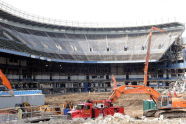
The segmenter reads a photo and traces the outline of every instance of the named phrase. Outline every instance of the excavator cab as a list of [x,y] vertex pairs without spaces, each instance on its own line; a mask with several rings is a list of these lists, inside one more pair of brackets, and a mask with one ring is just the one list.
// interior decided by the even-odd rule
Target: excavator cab
[[160,97],[161,101],[160,104],[161,102],[160,107],[161,108],[171,108],[172,106],[172,100],[171,96],[162,96]]

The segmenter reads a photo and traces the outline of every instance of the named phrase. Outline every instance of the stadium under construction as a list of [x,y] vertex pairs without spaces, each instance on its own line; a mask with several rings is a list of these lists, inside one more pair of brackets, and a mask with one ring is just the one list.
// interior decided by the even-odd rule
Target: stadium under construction
[[91,27],[60,25],[48,23],[44,23],[31,19],[26,16],[22,16],[14,13],[14,11],[7,7],[1,5],[0,14],[0,67],[7,76],[15,89],[40,89],[47,94],[60,93],[79,92],[96,91],[101,92],[111,91],[112,87],[111,80],[111,76],[115,75],[116,79],[122,84],[130,84],[137,85],[143,82],[143,72],[147,46],[147,38],[149,29],[153,26],[166,30],[162,33],[157,32],[153,32],[151,48],[151,52],[149,72],[149,77],[148,85],[152,87],[158,87],[167,88],[172,81],[176,81],[183,77],[186,71],[185,48],[186,43],[181,36],[185,29],[185,25],[178,22],[171,22],[152,25],[129,27]]

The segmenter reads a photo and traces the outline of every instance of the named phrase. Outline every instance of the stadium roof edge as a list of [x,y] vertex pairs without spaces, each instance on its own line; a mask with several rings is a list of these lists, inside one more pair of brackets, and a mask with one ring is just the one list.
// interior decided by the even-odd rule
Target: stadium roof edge
[[[163,26],[178,25],[183,26],[185,25],[181,23],[174,20],[175,21],[167,22],[163,22],[156,24],[142,25],[136,26],[138,25],[130,26],[126,26],[122,25],[118,26],[108,26],[106,27],[97,25],[91,26],[92,25],[86,26],[76,25],[71,22],[73,24],[69,25],[68,23],[63,23],[65,24],[61,25],[57,23],[50,23],[50,22],[52,19],[48,19],[50,20],[48,23],[44,21],[44,18],[41,19],[43,19],[42,21],[38,20],[37,21],[29,17],[33,17],[33,15],[30,15],[19,10],[17,10],[9,5],[5,3],[2,3],[2,1],[0,1],[0,15],[5,19],[10,20],[15,22],[24,23],[24,24],[36,26],[49,28],[64,29],[69,29],[80,30],[84,29],[99,30],[105,30],[103,29],[109,30],[122,29],[133,30],[144,29],[148,29],[153,26],[161,27]],[[38,19],[42,17],[37,17]],[[16,13],[20,13],[21,14],[16,14]],[[53,20],[54,22],[54,19]]]
[[[11,21],[8,20],[8,21],[4,19],[0,19],[0,23],[1,22],[5,24],[21,28],[24,28],[32,30],[41,31],[57,33],[61,33],[78,34],[109,34],[107,35],[112,34],[127,34],[131,35],[136,34],[143,34],[148,33],[148,32],[151,27],[149,27],[145,29],[140,28],[135,30],[132,30],[128,28],[118,29],[117,28],[110,30],[94,30],[86,29],[82,30],[72,29],[64,29],[60,30],[52,29],[41,27],[35,26],[31,26],[24,24],[19,23]],[[172,26],[173,25],[173,24],[176,25],[176,21],[175,23],[168,24],[165,25],[169,27],[158,26],[161,28],[167,31],[179,30],[183,30],[186,28],[182,25],[179,25],[175,27],[175,26]],[[179,24],[178,22],[177,24]],[[171,29],[171,25],[172,27]]]

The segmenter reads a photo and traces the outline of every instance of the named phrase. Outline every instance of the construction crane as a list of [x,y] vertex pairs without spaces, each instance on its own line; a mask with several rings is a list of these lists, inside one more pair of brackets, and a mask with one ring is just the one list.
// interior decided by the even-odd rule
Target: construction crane
[[7,78],[4,74],[0,68],[0,78],[3,85],[8,89],[9,89],[10,92],[9,92],[12,96],[13,94],[13,90],[9,80]]

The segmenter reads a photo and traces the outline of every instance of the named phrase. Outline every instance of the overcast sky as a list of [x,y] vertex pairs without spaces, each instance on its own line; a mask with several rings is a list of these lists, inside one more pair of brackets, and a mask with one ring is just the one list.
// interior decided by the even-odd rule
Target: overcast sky
[[186,15],[186,4],[185,0],[2,0],[5,2],[19,9],[35,15],[37,15],[47,17],[64,20],[69,20],[83,22],[96,22],[100,23],[109,22],[113,22],[142,21],[152,20],[157,21],[170,18],[172,19],[175,18],[184,18],[182,17]]
[[[64,20],[77,21],[81,23],[87,22],[94,23],[125,23],[126,25],[132,23],[132,24],[137,23],[137,25],[141,24],[156,23],[170,21],[175,20],[184,23],[186,22],[186,0],[1,0],[7,3],[18,9],[30,14],[56,19]],[[183,34],[186,36],[186,33]]]

